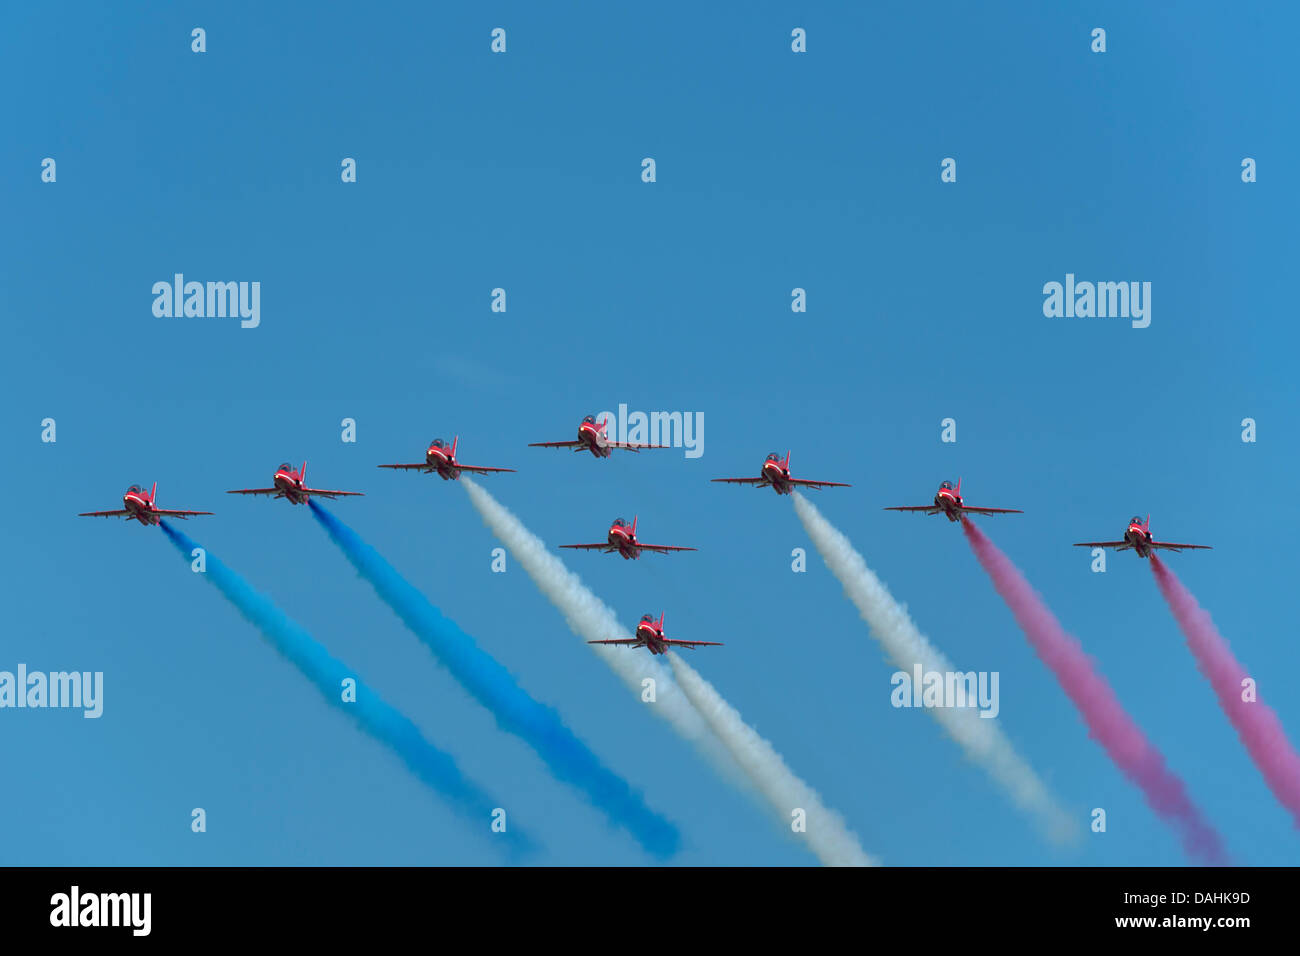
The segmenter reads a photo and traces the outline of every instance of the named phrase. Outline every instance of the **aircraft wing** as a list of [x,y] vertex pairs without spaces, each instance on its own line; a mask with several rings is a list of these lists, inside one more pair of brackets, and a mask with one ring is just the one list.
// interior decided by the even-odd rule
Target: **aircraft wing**
[[262,489],[247,489],[231,490],[226,493],[249,495],[280,495],[281,491],[277,488],[266,488]]
[[1131,544],[1126,541],[1113,541],[1111,542],[1088,542],[1076,543],[1072,546],[1089,547],[1098,547],[1107,548],[1126,549],[1131,548]]
[[569,448],[578,447],[584,444],[576,440],[569,441],[549,442],[533,443],[529,443],[529,447],[542,447]]
[[1015,509],[978,507],[963,505],[962,510],[974,513],[983,514],[1025,513],[1021,510]]
[[925,506],[893,506],[884,508],[883,510],[894,510],[902,512],[925,512],[931,514],[936,514],[941,510],[932,504]]
[[640,644],[641,642],[633,637],[632,639],[612,639],[592,641],[586,643],[593,644],[628,645]]
[[160,509],[156,509],[154,513],[161,516],[172,517],[183,519],[188,519],[189,516],[200,515],[212,515],[212,512],[202,511],[170,510]]
[[606,442],[607,447],[626,450],[630,450],[636,452],[642,449],[648,449],[667,448],[671,446],[652,444],[646,444],[622,442]]
[[364,496],[364,493],[346,491],[305,488],[303,492],[310,495],[315,495],[332,499],[342,496]]
[[459,464],[455,467],[465,472],[478,473],[515,472],[515,469],[495,467],[466,465]]
[[589,550],[615,550],[608,542],[597,544],[572,544],[558,545],[562,548]]
[[126,510],[109,510],[107,511],[100,511],[85,513],[79,513],[78,516],[94,516],[101,517],[122,516],[126,516],[130,513]]
[[798,485],[807,486],[816,489],[824,487],[851,487],[851,484],[826,481],[819,481],[791,478],[786,480],[792,485]]
[[425,469],[432,470],[432,467],[426,462],[417,464],[381,464],[376,467],[394,469]]
[[1184,549],[1212,549],[1212,546],[1208,546],[1192,544],[1158,542],[1152,541],[1149,545],[1154,549],[1164,549],[1176,551]]
[[698,549],[693,547],[675,546],[670,546],[651,544],[643,544],[639,543],[635,546],[642,550],[664,553],[676,551],[693,551]]
[[768,480],[763,477],[756,477],[752,478],[722,478],[710,479],[715,482],[749,484],[769,484]]
[[698,646],[723,646],[722,642],[695,641],[664,638],[663,643],[673,646],[680,646],[692,649]]

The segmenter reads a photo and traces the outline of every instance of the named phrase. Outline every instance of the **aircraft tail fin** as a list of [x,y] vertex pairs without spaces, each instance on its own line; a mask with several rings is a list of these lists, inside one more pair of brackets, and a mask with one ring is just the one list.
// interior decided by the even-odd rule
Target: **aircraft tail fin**
[[156,480],[153,484],[150,496],[150,500],[156,503],[156,493],[157,483]]
[[299,475],[300,480],[305,484],[305,476],[306,460],[302,464],[301,469]]
[[450,452],[452,459],[455,459],[457,443],[458,443],[458,435],[454,436]]
[[955,492],[958,497],[960,497],[961,476],[959,476],[956,483]]

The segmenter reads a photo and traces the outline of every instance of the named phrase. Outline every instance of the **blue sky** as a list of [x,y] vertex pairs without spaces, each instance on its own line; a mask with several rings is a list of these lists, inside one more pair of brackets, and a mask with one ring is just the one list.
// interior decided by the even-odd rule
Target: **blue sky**
[[[634,563],[583,553],[565,559],[631,626],[643,612],[666,610],[670,635],[727,642],[690,659],[856,830],[866,850],[892,864],[1179,865],[1180,846],[1098,748],[949,523],[879,509],[928,501],[940,479],[961,475],[967,501],[1027,512],[983,524],[1086,647],[1242,863],[1294,863],[1297,838],[1194,668],[1144,562],[1122,553],[1099,575],[1072,541],[1117,535],[1130,514],[1151,512],[1155,536],[1215,545],[1171,560],[1300,742],[1292,581],[1300,508],[1287,483],[1297,469],[1294,292],[1297,134],[1284,89],[1298,15],[1280,3],[1225,14],[1208,4],[930,5],[927,9],[763,3],[737,10],[566,4],[562,14],[527,4],[279,7],[156,3],[5,10],[0,77],[11,90],[0,147],[2,273],[6,543],[0,559],[9,611],[0,668],[103,670],[105,713],[0,710],[6,862],[22,864],[495,864],[505,859],[269,649],[215,590],[184,570],[157,529],[77,518],[76,512],[116,507],[127,484],[158,481],[161,506],[217,511],[185,527],[416,722],[562,864],[653,862],[476,705],[354,573],[304,508],[223,494],[266,483],[278,462],[308,460],[310,482],[368,493],[334,509],[683,831],[679,864],[807,864],[815,861],[755,804],[722,782],[587,651],[517,566],[491,573],[492,539],[458,486],[373,466],[417,459],[431,437],[459,435],[461,460],[518,468],[487,487],[550,544],[598,540],[613,516],[639,514],[643,538],[702,550]],[[774,449],[792,449],[795,475],[853,482],[814,499],[958,667],[1001,672],[1001,725],[1065,803],[1108,810],[1109,828],[1068,853],[1051,849],[923,712],[890,707],[890,667],[819,558],[792,574],[790,550],[810,547],[786,499],[707,480],[750,473]],[[571,436],[582,414],[618,407],[704,413],[705,455],[692,461],[677,450],[599,460],[525,446]],[[261,281],[261,324],[153,317],[151,286],[178,271],[192,279]],[[1152,282],[1152,323],[1043,317],[1041,288],[1065,277]],[[491,28],[507,29],[507,54],[489,52]],[[190,833],[191,808],[207,810],[208,833]],[[808,30],[808,53],[790,52],[792,28]],[[358,182],[339,182],[342,158],[357,159]],[[957,159],[957,183],[939,182],[942,158]],[[808,313],[790,312],[792,288],[807,289]],[[1242,157],[1257,159],[1259,182],[1241,182]],[[189,51],[193,27],[207,29],[207,53]],[[488,310],[494,287],[507,289],[508,312]],[[943,418],[957,419],[957,443],[939,441]],[[57,160],[57,183],[40,182],[42,158]],[[1096,26],[1107,29],[1107,53],[1089,51]],[[341,419],[356,419],[358,441],[341,442]],[[1244,417],[1258,422],[1258,442],[1240,441]],[[640,181],[645,156],[657,160],[657,183]],[[57,420],[57,443],[40,441],[44,418]]]

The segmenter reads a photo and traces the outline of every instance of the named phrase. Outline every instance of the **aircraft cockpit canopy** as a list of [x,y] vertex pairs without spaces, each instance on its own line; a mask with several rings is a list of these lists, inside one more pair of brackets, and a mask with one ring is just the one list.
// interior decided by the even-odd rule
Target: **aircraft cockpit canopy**
[[1134,516],[1131,520],[1131,524],[1135,525],[1139,525],[1143,524],[1143,519],[1139,516]]
[[953,484],[949,481],[946,480],[941,482],[940,488],[944,490],[953,490]]
[[778,453],[774,452],[770,453],[766,456],[766,461],[780,461],[781,457]]
[[595,424],[595,419],[594,415],[588,415],[583,418],[582,423],[585,424]]
[[277,470],[284,472],[292,472],[293,470],[291,464],[287,462],[284,462],[279,465]]
[[143,494],[143,488],[137,484],[133,484],[128,488],[127,493],[129,494],[133,493],[138,494]]
[[439,438],[434,438],[431,443],[431,447],[440,448],[446,447],[443,439]]
[[619,517],[613,521],[614,526],[619,527],[628,527],[627,522],[623,518]]
[[646,622],[653,623],[655,620],[654,614],[650,613],[642,615],[641,622],[646,623]]

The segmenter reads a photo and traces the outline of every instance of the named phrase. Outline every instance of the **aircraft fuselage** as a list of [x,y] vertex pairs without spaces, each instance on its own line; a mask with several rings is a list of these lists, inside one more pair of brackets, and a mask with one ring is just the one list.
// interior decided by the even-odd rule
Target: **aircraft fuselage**
[[595,457],[609,457],[611,452],[604,434],[597,426],[587,422],[583,422],[579,425],[577,440],[582,443],[578,450],[585,446]]
[[1148,558],[1152,552],[1152,548],[1148,545],[1151,539],[1149,534],[1138,527],[1131,525],[1125,532],[1124,538],[1136,551],[1139,557]]
[[285,472],[277,472],[274,478],[274,486],[285,498],[295,505],[305,504],[309,496],[303,493],[301,481]]
[[935,506],[941,509],[947,518],[954,523],[962,519],[962,499],[949,489],[941,488],[936,494],[934,500]]
[[154,511],[151,502],[144,496],[128,491],[123,497],[124,508],[129,512],[128,518],[136,520],[145,525],[158,525],[159,517]]
[[459,468],[455,467],[454,461],[444,449],[436,447],[430,447],[426,453],[426,462],[432,470],[436,471],[443,480],[458,480],[461,472]]
[[653,654],[664,654],[667,648],[662,641],[661,636],[655,628],[644,625],[638,625],[636,636],[640,646],[644,646]]
[[788,475],[780,463],[775,461],[765,461],[762,470],[762,478],[773,487],[774,491],[779,495],[789,495],[794,487],[787,481]]
[[622,527],[614,526],[609,529],[607,541],[611,548],[615,550],[626,560],[634,560],[639,559],[641,553],[629,531]]

